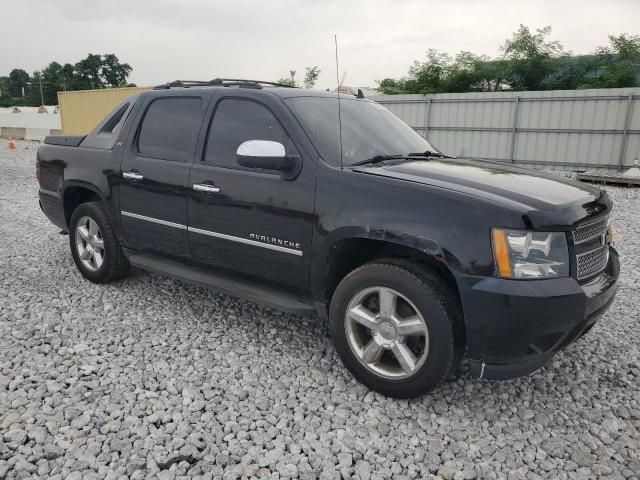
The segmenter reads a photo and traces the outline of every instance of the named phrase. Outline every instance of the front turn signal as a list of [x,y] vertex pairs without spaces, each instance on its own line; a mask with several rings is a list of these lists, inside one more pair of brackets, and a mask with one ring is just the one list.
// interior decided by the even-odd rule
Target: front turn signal
[[610,227],[609,227],[606,232],[605,239],[605,243],[611,245],[612,245],[614,241],[612,228]]
[[493,249],[498,272],[498,274],[502,277],[508,278],[512,276],[512,272],[509,251],[505,230],[497,228],[493,228],[492,231],[492,237]]

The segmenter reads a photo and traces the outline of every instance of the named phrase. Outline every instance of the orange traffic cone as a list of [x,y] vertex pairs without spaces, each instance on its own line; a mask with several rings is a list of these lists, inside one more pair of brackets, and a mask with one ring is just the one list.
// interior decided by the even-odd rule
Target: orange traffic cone
[[8,140],[8,146],[9,150],[14,150],[16,149],[16,145],[12,137],[9,137]]

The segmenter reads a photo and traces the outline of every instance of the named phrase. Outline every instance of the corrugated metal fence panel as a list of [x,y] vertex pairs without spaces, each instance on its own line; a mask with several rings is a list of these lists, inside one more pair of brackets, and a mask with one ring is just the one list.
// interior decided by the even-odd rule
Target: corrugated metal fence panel
[[374,97],[444,152],[463,157],[479,157],[539,166],[550,164],[572,168],[603,167],[630,166],[640,157],[640,88],[559,91],[519,92],[499,92],[425,95],[392,95]]
[[120,103],[129,96],[139,92],[149,90],[151,87],[130,87],[126,88],[115,88],[92,90],[58,92],[58,98],[62,123],[62,127],[64,135],[80,135],[89,133],[100,121]]

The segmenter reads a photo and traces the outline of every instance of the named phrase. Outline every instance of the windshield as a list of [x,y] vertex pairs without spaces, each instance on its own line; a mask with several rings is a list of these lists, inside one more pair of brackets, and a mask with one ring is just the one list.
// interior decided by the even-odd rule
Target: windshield
[[[342,132],[343,164],[347,166],[366,160],[378,155],[405,155],[411,152],[422,152],[435,149],[423,138],[383,106],[371,101],[351,98],[340,98]],[[340,155],[337,98],[315,97],[296,97],[285,100],[305,129],[324,160],[331,165],[340,166]]]

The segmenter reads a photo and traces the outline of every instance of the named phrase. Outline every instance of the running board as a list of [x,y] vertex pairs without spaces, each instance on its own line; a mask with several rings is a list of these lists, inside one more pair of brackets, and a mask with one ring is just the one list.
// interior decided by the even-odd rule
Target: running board
[[180,263],[160,258],[154,256],[126,251],[130,264],[147,271],[164,275],[192,284],[205,287],[236,297],[289,313],[306,314],[314,314],[316,310],[311,300],[306,301],[290,293],[264,286],[260,284],[220,273],[213,273],[193,267],[186,266]]

